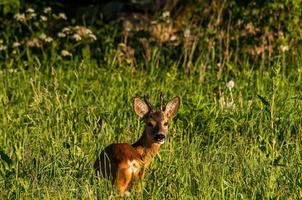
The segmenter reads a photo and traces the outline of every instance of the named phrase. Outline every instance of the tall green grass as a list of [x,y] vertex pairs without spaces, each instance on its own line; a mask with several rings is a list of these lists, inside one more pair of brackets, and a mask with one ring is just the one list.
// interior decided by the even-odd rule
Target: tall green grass
[[[231,77],[225,76],[222,81],[214,81],[215,73],[205,73],[205,82],[200,82],[198,75],[188,77],[172,66],[151,71],[132,68],[110,68],[106,66],[98,66],[92,59],[81,62],[72,61],[51,66],[34,64],[26,71],[21,66],[15,70],[2,70],[0,76],[0,120],[1,172],[0,187],[2,199],[72,199],[76,198],[93,199],[104,199],[116,197],[110,184],[104,180],[95,180],[92,164],[102,148],[113,142],[133,142],[139,138],[144,125],[133,113],[131,105],[133,96],[147,94],[153,103],[158,103],[159,92],[163,90],[166,100],[175,95],[181,96],[181,110],[171,125],[168,140],[162,147],[160,153],[154,160],[145,181],[143,192],[139,195],[132,194],[131,199],[300,199],[302,195],[301,126],[301,71],[292,71],[285,74],[275,67],[281,64],[275,61],[272,65],[272,72],[257,70],[243,70],[239,76],[232,77],[236,85],[230,90],[225,84]],[[222,89],[225,101],[229,101],[232,93],[233,103],[230,108],[221,103]]]
[[[43,43],[43,48],[19,47],[16,51],[7,45],[7,49],[0,52],[1,65],[0,76],[0,199],[119,199],[108,181],[95,179],[92,165],[101,150],[107,145],[114,142],[124,142],[133,143],[139,138],[143,128],[143,123],[132,111],[132,98],[137,95],[148,95],[152,103],[159,105],[159,92],[163,92],[166,101],[176,95],[181,96],[181,106],[180,111],[171,124],[167,142],[163,145],[158,156],[154,160],[144,182],[142,194],[133,193],[128,199],[302,199],[302,158],[301,154],[302,134],[301,120],[302,106],[301,86],[302,82],[302,62],[287,62],[286,52],[276,57],[272,57],[259,65],[255,65],[247,58],[243,58],[240,66],[235,66],[227,58],[223,69],[218,67],[215,51],[195,51],[196,62],[192,63],[190,75],[180,67],[182,59],[173,59],[168,46],[150,46],[150,60],[137,59],[137,63],[134,67],[127,62],[118,63],[115,42],[119,36],[115,27],[106,27],[100,30],[99,49],[90,48],[90,43],[85,41],[74,44],[71,38],[55,38],[52,43]],[[17,24],[15,28],[22,32],[15,35],[26,38],[39,37],[37,30],[22,36],[25,25]],[[15,27],[7,26],[6,32],[0,34],[6,38],[1,43],[13,44],[11,30]],[[72,56],[62,56],[62,48],[71,52]],[[39,21],[41,31],[49,31],[46,25]],[[93,55],[99,51],[103,59],[96,59]],[[235,82],[232,87],[229,81]]]

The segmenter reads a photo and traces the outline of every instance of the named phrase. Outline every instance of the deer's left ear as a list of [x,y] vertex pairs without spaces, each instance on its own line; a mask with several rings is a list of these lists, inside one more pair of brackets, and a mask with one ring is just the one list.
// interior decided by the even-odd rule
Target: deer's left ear
[[180,103],[180,97],[177,96],[175,97],[167,103],[166,108],[165,106],[165,111],[164,111],[167,117],[169,118],[173,118],[177,113],[179,109]]
[[150,112],[151,108],[146,101],[141,99],[142,98],[136,97],[135,97],[133,101],[133,107],[135,112],[139,117],[143,118],[146,114]]

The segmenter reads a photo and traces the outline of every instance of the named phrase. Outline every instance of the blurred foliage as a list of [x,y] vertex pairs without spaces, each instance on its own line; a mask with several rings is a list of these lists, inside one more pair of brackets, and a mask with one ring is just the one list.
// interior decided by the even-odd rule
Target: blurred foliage
[[[301,16],[302,0],[292,0],[286,1],[282,0],[270,1],[223,1],[219,0],[207,1],[202,0],[192,1],[181,1],[175,0],[170,8],[170,22],[166,23],[166,27],[172,23],[173,28],[167,29],[174,34],[178,34],[178,38],[182,48],[183,60],[184,66],[189,72],[192,66],[200,57],[201,52],[207,52],[208,57],[214,57],[220,72],[227,65],[235,64],[241,66],[243,61],[246,57],[258,64],[267,64],[273,56],[281,55],[288,52],[288,61],[293,64],[299,57],[301,51],[302,25]],[[163,29],[161,32],[157,30],[162,37],[168,31]],[[151,30],[151,35],[155,30]],[[162,16],[166,15],[163,12]]]
[[43,61],[50,61],[53,63],[62,58],[67,59],[73,58],[73,54],[80,54],[87,46],[97,39],[92,30],[84,26],[80,26],[73,22],[68,21],[66,14],[62,12],[56,12],[50,7],[44,7],[43,9],[39,9],[31,7],[24,9],[20,9],[20,12],[16,12],[13,16],[6,17],[0,25],[0,29],[3,30],[0,34],[0,60],[4,60],[3,64],[8,68],[17,68],[20,63],[15,61],[22,59],[22,62],[30,64],[30,62],[38,58]]
[[285,0],[269,1],[223,1],[216,0],[205,3],[205,1],[199,1],[199,5],[192,1],[191,6],[194,4],[199,6],[193,7],[191,19],[193,29],[202,34],[202,41],[206,43],[210,49],[215,48],[221,55],[220,61],[223,65],[226,59],[231,55],[233,62],[238,63],[240,56],[249,55],[256,59],[260,57],[269,56],[290,50],[293,57],[297,56],[298,49],[301,42],[302,31],[301,14],[302,1],[298,0],[284,1]]
[[0,0],[0,17],[3,13],[3,15],[7,15],[9,13],[13,13],[17,12],[20,7],[20,1],[18,0]]
[[[86,6],[84,2],[72,6],[68,0],[55,2],[51,1],[29,1],[25,2],[16,0],[12,1],[2,0],[0,2],[2,21],[1,29],[5,30],[0,38],[8,43],[7,34],[15,38],[19,35],[26,34],[31,25],[35,26],[38,22],[31,24],[16,25],[10,21],[8,14],[16,15],[21,10],[31,8],[42,10],[48,3],[57,9],[65,12],[70,19],[76,18],[84,25],[89,25],[99,31],[96,35],[99,39],[93,47],[91,53],[101,60],[105,61],[108,42],[115,46],[117,65],[129,65],[134,66],[138,63],[149,63],[153,57],[154,64],[159,65],[161,57],[150,53],[155,51],[159,54],[165,53],[166,58],[176,59],[180,66],[184,67],[185,73],[200,71],[200,65],[206,66],[210,64],[203,62],[201,55],[211,58],[211,65],[216,64],[215,70],[220,73],[228,67],[236,66],[241,67],[244,63],[242,58],[247,58],[259,66],[265,66],[275,56],[287,54],[287,61],[294,64],[301,52],[302,25],[301,18],[302,0],[247,1],[195,0],[186,1],[174,0],[159,0],[153,6],[152,1],[148,0],[139,2],[125,1],[114,1],[114,7],[112,1],[89,1]],[[51,35],[52,28],[61,27],[72,22],[56,22],[51,21],[47,28]],[[46,25],[42,23],[40,27],[42,31],[37,29],[33,32],[42,32]],[[105,16],[113,11],[119,14],[113,15]],[[89,6],[92,2],[96,6]],[[148,9],[148,13],[141,12]],[[111,21],[102,21],[110,18]],[[73,49],[71,44],[69,49]]]

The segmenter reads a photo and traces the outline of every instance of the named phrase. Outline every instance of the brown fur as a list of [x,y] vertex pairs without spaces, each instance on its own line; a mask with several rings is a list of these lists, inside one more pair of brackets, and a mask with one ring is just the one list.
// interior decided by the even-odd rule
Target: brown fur
[[139,181],[144,178],[147,169],[151,163],[151,158],[157,154],[161,145],[154,137],[154,133],[159,133],[165,136],[168,132],[168,128],[167,124],[168,120],[175,116],[179,108],[179,97],[175,97],[169,102],[165,108],[161,104],[161,110],[154,112],[149,102],[136,97],[133,106],[136,113],[139,117],[143,118],[146,124],[144,132],[138,141],[132,145],[126,143],[112,144],[106,147],[95,162],[94,167],[97,175],[101,174],[106,178],[110,179],[117,187],[122,196],[132,185],[133,180]]

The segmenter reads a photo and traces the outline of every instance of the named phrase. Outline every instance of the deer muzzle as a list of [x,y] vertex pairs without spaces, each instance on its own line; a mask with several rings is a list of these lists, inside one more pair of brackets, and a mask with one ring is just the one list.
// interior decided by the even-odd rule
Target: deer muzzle
[[159,132],[159,133],[156,134],[154,138],[156,142],[156,143],[161,144],[163,144],[165,139],[165,135]]

